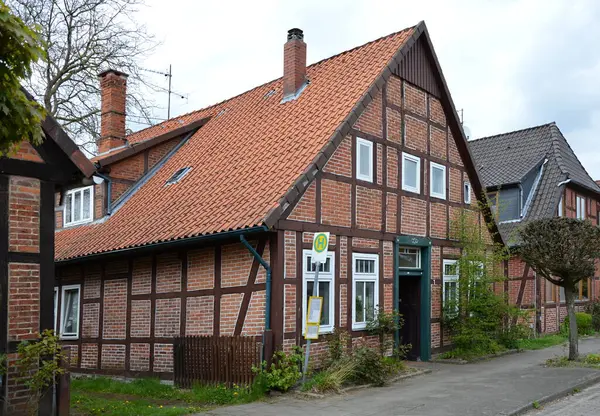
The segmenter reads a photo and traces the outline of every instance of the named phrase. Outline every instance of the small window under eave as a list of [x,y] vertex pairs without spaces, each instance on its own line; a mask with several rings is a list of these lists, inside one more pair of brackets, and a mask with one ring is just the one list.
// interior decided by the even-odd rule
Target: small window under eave
[[174,184],[182,180],[187,174],[191,169],[191,167],[185,167],[178,170],[166,181],[165,186]]

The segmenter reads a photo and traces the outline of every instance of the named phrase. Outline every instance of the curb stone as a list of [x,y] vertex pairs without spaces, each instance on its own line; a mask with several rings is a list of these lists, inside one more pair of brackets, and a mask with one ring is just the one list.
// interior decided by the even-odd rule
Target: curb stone
[[[393,378],[389,380],[386,384],[389,384],[419,376],[431,373],[433,371],[430,369],[418,369],[415,371],[407,374],[403,374]],[[327,395],[313,392],[308,392],[296,391],[295,395],[299,396],[305,399],[321,399],[327,397]],[[364,389],[378,387],[371,384],[366,384],[364,385],[350,386],[340,390],[339,394],[345,394]]]
[[[600,382],[600,371],[599,373],[586,376],[582,381],[575,385],[558,392],[545,396],[538,400],[534,400],[541,406],[573,394],[573,391],[577,389],[582,390]],[[503,413],[504,416],[517,416],[522,415],[534,409],[532,403],[532,402],[508,413]]]

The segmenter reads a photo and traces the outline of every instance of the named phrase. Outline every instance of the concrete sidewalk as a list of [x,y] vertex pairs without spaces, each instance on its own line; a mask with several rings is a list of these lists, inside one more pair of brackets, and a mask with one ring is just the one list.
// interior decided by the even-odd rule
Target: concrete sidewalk
[[[281,415],[289,416],[322,415],[396,415],[446,416],[451,415],[508,415],[532,402],[595,379],[600,380],[600,371],[583,368],[544,368],[542,364],[549,358],[566,353],[561,346],[543,350],[526,352],[502,357],[488,361],[465,365],[457,365],[433,363],[418,363],[423,367],[432,369],[432,373],[395,383],[389,386],[359,390],[346,395],[334,396],[323,399],[303,400],[288,394],[277,399],[245,405],[220,408],[207,413],[211,415]],[[580,340],[580,353],[600,352],[600,338]]]

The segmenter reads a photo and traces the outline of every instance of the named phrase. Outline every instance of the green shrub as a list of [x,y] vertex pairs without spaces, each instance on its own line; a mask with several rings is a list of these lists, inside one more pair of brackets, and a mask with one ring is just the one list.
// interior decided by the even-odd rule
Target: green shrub
[[300,368],[302,361],[302,352],[299,347],[295,347],[292,353],[289,355],[282,351],[278,351],[274,354],[273,361],[269,367],[265,360],[260,367],[254,367],[253,370],[257,375],[256,380],[257,385],[263,386],[268,390],[276,390],[286,392],[296,384],[302,375]]
[[372,319],[368,320],[366,325],[366,329],[370,334],[378,336],[379,340],[380,355],[384,356],[386,352],[393,346],[393,337],[396,331],[402,328],[404,321],[402,316],[396,309],[390,312],[386,312],[382,310],[379,310]]
[[335,328],[334,331],[327,339],[328,354],[329,354],[328,358],[327,367],[331,366],[344,358],[348,355],[348,348],[349,342],[351,337],[348,331],[342,328]]
[[[576,312],[576,317],[577,329],[578,335],[591,335],[593,332],[592,321],[592,317],[589,313],[581,312]],[[569,319],[567,315],[561,328],[561,332],[568,336],[569,330]]]
[[600,331],[600,300],[596,300],[591,302],[586,306],[586,312],[590,314],[592,317],[592,327],[594,331]]
[[585,360],[584,360],[586,364],[596,365],[600,365],[600,354],[595,354],[591,353],[586,356]]
[[303,385],[302,390],[307,391],[313,390],[322,393],[330,391],[334,391],[339,392],[341,388],[355,377],[357,362],[350,357],[346,357],[336,362],[333,366],[314,375],[314,377]]
[[382,356],[374,349],[364,346],[359,346],[354,351],[352,358],[355,362],[355,369],[353,377],[353,381],[357,384],[372,384],[376,386],[380,386],[384,384],[387,378],[388,370],[385,365]]

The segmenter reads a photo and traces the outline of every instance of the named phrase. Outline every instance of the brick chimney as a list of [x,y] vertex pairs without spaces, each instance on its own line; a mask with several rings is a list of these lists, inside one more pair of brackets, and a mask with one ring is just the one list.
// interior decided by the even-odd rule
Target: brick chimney
[[125,142],[126,100],[127,74],[114,70],[110,69],[103,72],[98,75],[100,83],[101,95],[101,128],[100,137],[97,143],[98,153],[105,153],[115,148],[123,146]]
[[297,28],[293,28],[288,31],[287,37],[287,41],[284,46],[284,64],[283,87],[283,96],[284,100],[295,96],[305,84],[306,80],[306,44],[303,40],[304,36],[303,31]]

